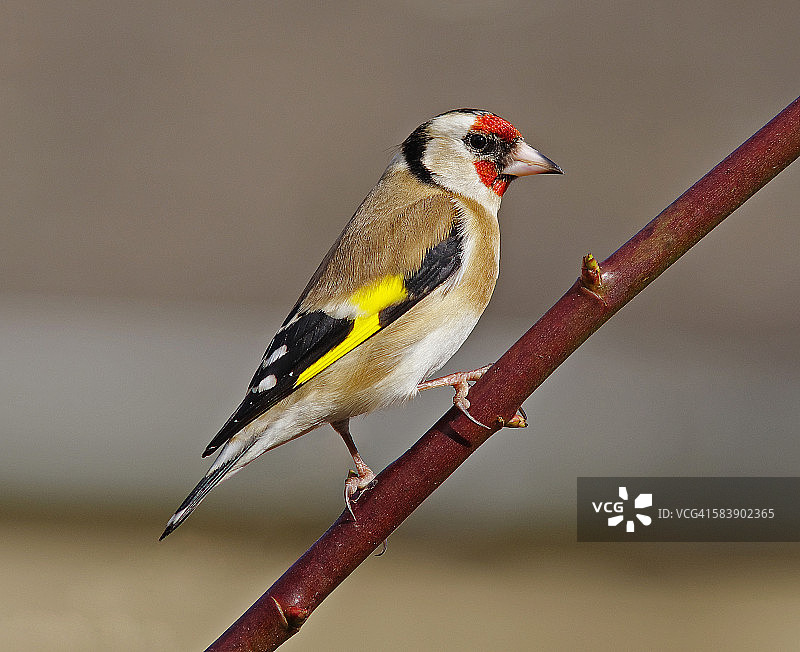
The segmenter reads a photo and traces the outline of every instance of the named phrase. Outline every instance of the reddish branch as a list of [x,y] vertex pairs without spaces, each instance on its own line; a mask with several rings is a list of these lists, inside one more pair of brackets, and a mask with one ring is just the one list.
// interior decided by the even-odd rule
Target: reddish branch
[[376,485],[355,502],[356,523],[346,509],[325,534],[273,584],[267,592],[214,643],[208,650],[273,650],[297,631],[315,608],[419,506],[463,461],[514,415],[522,402],[579,346],[610,317],[724,219],[800,155],[800,101],[799,97],[602,263],[586,256],[579,281],[470,389],[471,413],[480,422],[494,425],[491,431],[472,424],[459,410],[451,409],[412,448],[378,475]]

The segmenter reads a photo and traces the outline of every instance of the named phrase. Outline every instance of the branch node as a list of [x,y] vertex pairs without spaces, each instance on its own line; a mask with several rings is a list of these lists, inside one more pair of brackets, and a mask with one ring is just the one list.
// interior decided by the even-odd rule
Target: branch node
[[306,622],[310,614],[309,609],[297,606],[293,606],[285,609],[285,613],[289,626],[290,630],[295,631],[299,630],[302,625]]
[[596,294],[603,288],[600,265],[591,253],[588,253],[583,257],[582,262],[580,282],[582,287]]
[[523,409],[520,407],[514,415],[505,425],[505,427],[512,428],[527,428],[528,426],[527,417]]
[[276,608],[280,617],[282,624],[286,630],[292,633],[296,633],[305,622],[310,614],[309,610],[303,607],[295,606],[287,607],[285,610],[274,596],[270,597]]
[[520,407],[511,419],[507,421],[501,416],[497,416],[495,419],[495,423],[501,428],[505,427],[508,428],[525,428],[528,426],[527,417],[523,409]]
[[579,278],[577,284],[579,290],[583,293],[589,294],[601,302],[607,310],[608,304],[604,296],[605,290],[602,280],[602,271],[598,262],[591,253],[587,253],[582,260],[581,276]]

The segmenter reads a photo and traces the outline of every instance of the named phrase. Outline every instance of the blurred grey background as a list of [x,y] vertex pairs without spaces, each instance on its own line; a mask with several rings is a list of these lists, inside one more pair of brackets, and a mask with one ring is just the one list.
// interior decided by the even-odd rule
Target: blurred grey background
[[[408,133],[430,116],[457,107],[487,108],[512,121],[531,143],[564,167],[566,175],[518,180],[502,202],[502,272],[493,300],[476,331],[446,369],[472,368],[495,360],[572,284],[587,250],[601,260],[800,93],[800,7],[796,2],[546,3],[480,2],[207,3],[6,2],[0,12],[0,207],[0,412],[3,561],[6,567],[0,643],[4,649],[201,649],[226,628],[340,513],[342,481],[351,462],[339,436],[326,427],[270,453],[214,492],[181,529],[157,546],[163,524],[208,466],[199,454],[240,400],[264,349],[326,250]],[[531,427],[494,436],[391,538],[388,556],[369,562],[324,604],[286,649],[348,649],[363,619],[381,649],[561,649],[647,646],[744,649],[796,644],[798,558],[796,546],[576,545],[574,522],[576,477],[584,475],[799,475],[800,365],[797,259],[800,168],[795,164],[776,178],[580,348],[526,403]],[[397,457],[452,403],[450,391],[439,389],[406,406],[358,420],[352,429],[363,456],[377,471]]]

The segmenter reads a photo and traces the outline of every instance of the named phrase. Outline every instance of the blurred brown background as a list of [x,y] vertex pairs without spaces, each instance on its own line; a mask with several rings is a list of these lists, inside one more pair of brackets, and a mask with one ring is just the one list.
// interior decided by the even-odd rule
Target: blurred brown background
[[[547,3],[480,2],[264,3],[5,3],[0,12],[0,165],[0,438],[0,552],[4,569],[0,602],[0,649],[196,650],[210,643],[320,534],[341,510],[341,484],[351,461],[337,434],[324,428],[273,452],[215,491],[184,526],[163,543],[155,543],[165,521],[208,466],[199,453],[238,403],[268,341],[332,241],[410,130],[436,113],[463,106],[489,109],[511,120],[531,142],[567,170],[565,175],[515,182],[502,208],[503,256],[500,283],[483,321],[447,369],[470,368],[494,360],[572,284],[585,251],[602,259],[800,93],[800,7],[797,2]],[[390,539],[388,554],[369,561],[319,609],[286,650],[409,649],[776,649],[796,646],[800,556],[796,545],[575,544],[575,478],[582,475],[799,475],[800,361],[797,274],[799,167],[795,164],[766,187],[585,344],[526,404],[532,427],[496,435]],[[451,403],[445,390],[354,423],[354,435],[372,468],[381,469],[405,450]]]

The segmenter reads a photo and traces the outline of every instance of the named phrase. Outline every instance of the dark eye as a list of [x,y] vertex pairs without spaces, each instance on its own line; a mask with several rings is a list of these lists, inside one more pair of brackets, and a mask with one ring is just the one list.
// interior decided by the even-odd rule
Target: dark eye
[[485,135],[478,133],[468,134],[467,143],[470,148],[479,152],[485,152],[491,149],[489,139]]

